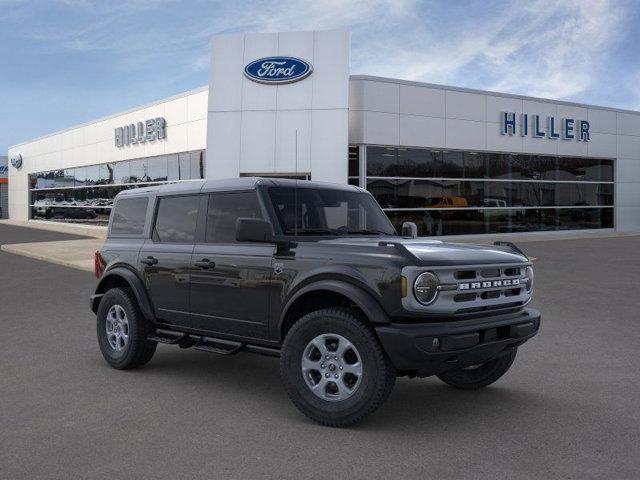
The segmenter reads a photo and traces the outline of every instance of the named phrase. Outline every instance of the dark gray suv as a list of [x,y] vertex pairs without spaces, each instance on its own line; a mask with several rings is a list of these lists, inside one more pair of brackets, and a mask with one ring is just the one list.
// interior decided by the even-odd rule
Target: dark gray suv
[[121,370],[149,363],[159,342],[228,355],[244,351],[280,357],[281,378],[292,401],[306,416],[325,425],[344,426],[360,421],[382,404],[390,393],[397,376],[422,377],[434,375],[456,388],[477,389],[495,382],[512,366],[518,347],[539,331],[540,313],[527,307],[534,286],[531,261],[513,244],[486,246],[463,245],[399,235],[369,192],[356,187],[301,181],[251,178],[218,181],[198,181],[124,191],[116,197],[105,244],[94,258],[99,282],[90,304],[97,317],[97,335],[102,354],[110,365]]

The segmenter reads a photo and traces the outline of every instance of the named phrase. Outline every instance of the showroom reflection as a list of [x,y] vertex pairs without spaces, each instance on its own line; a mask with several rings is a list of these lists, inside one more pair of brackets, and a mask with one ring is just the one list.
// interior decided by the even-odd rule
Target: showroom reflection
[[[383,147],[367,147],[366,187],[375,196],[399,231],[404,221],[416,222],[420,236],[575,229],[612,228],[614,199],[613,160],[539,155],[490,153]],[[349,171],[351,183],[356,183],[358,171],[355,167]]]
[[30,176],[31,188],[31,210],[32,218],[76,223],[107,224],[115,196],[122,190],[142,187],[155,184],[174,182],[204,178],[204,150],[152,157],[36,173]]

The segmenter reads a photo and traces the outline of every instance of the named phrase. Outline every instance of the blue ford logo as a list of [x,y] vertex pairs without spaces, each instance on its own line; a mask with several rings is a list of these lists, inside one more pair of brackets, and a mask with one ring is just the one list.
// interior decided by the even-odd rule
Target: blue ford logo
[[247,64],[244,70],[246,76],[250,79],[256,82],[268,84],[279,84],[295,82],[304,79],[312,73],[313,67],[307,62],[298,58],[279,56],[273,56],[259,59]]
[[15,168],[17,169],[21,168],[23,162],[21,154],[17,153],[11,156],[10,161],[11,165]]

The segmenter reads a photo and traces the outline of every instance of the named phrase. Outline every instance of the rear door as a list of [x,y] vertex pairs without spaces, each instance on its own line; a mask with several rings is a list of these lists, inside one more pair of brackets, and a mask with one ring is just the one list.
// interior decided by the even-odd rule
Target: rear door
[[264,218],[256,191],[242,192],[227,192],[213,193],[208,196],[204,233],[202,241],[196,244],[192,259],[190,302],[193,328],[238,336],[268,338],[269,300],[272,277],[272,266],[275,244],[237,242],[235,238],[237,219],[241,217],[250,218]]
[[146,241],[139,255],[140,268],[157,318],[166,323],[185,326],[189,325],[189,273],[197,226],[198,213],[201,195],[195,194],[158,197],[152,237]]

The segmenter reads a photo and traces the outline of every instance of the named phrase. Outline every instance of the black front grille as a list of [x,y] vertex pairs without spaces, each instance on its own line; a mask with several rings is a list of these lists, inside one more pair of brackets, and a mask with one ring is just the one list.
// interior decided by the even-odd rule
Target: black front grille
[[489,311],[508,309],[514,309],[520,307],[522,307],[524,302],[510,302],[512,303],[507,303],[495,305],[490,305],[475,307],[466,308],[460,309],[455,312],[456,315],[462,315],[474,313],[478,313],[482,312]]
[[487,291],[482,293],[481,296],[482,299],[493,299],[498,298],[501,296],[501,292],[499,290],[496,290],[492,291]]
[[485,269],[480,271],[480,275],[485,278],[493,278],[500,277],[501,273],[500,269],[496,268],[497,269]]
[[462,294],[459,294],[455,295],[454,300],[456,302],[464,302],[473,301],[476,299],[477,295],[476,293],[466,293]]
[[475,279],[477,274],[475,270],[466,270],[464,271],[459,271],[455,272],[454,277],[459,280],[466,280]]
[[505,290],[504,293],[505,297],[516,296],[520,295],[522,289],[518,288],[513,288],[515,289]]

